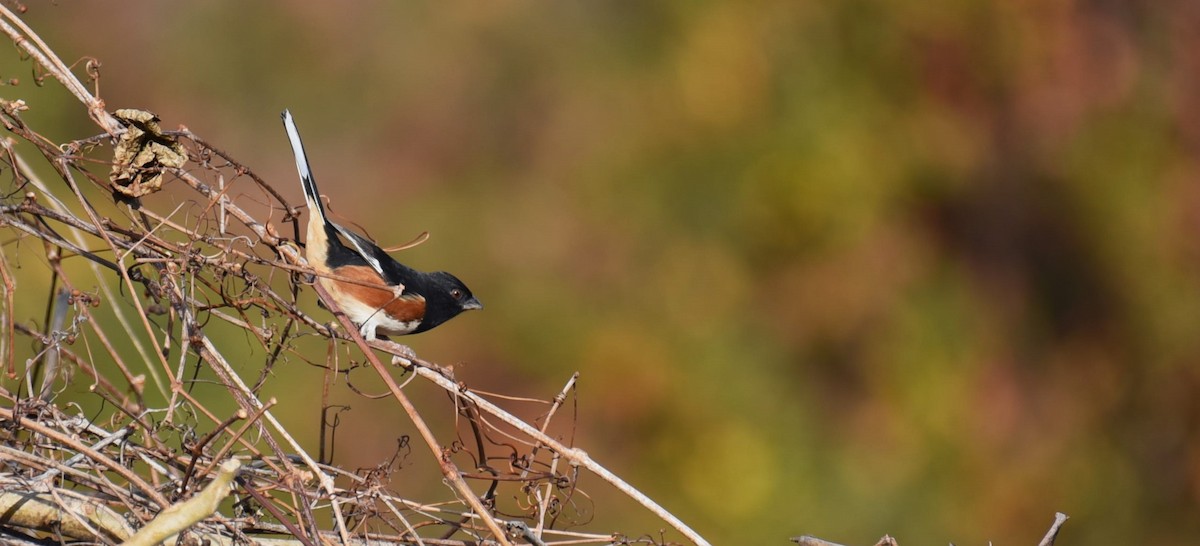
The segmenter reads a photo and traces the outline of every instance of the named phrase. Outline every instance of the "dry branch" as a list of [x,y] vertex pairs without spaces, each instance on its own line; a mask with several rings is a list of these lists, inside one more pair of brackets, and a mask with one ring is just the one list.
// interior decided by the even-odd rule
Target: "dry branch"
[[157,516],[124,542],[124,546],[153,546],[165,541],[216,513],[222,500],[230,494],[233,481],[241,465],[239,461],[230,459],[220,465],[219,470],[209,484],[192,498],[169,507],[161,512]]

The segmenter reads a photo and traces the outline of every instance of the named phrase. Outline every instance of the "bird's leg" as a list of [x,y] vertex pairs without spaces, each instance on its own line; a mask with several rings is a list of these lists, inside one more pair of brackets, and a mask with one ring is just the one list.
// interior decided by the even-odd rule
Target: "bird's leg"
[[376,328],[376,324],[371,320],[366,320],[360,327],[360,335],[367,341],[371,341],[377,339]]

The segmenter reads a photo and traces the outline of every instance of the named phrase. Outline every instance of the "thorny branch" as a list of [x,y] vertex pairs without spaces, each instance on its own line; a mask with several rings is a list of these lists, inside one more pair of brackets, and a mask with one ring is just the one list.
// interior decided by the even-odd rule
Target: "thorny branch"
[[[0,230],[0,370],[0,504],[6,492],[35,492],[36,502],[18,499],[0,518],[1,541],[36,543],[45,537],[117,544],[168,510],[181,510],[233,460],[239,463],[232,509],[208,501],[198,523],[166,543],[188,542],[300,544],[397,542],[446,546],[482,543],[577,544],[661,544],[663,536],[571,531],[591,518],[588,496],[577,488],[580,469],[590,470],[651,509],[692,543],[708,544],[685,524],[563,440],[546,433],[551,420],[573,392],[574,376],[554,400],[537,400],[544,418],[539,429],[446,376],[443,369],[389,343],[364,340],[334,307],[341,324],[326,324],[328,314],[309,315],[313,294],[319,292],[297,246],[299,211],[255,171],[186,129],[160,133],[187,161],[181,168],[165,163],[121,168],[128,176],[143,177],[145,193],[130,197],[109,178],[117,157],[114,137],[128,130],[41,39],[4,5],[0,5],[0,28],[37,67],[69,89],[104,133],[62,143],[47,138],[23,119],[28,103],[0,96],[0,123],[11,136],[0,139]],[[378,466],[351,472],[315,458],[271,412],[298,400],[259,400],[258,392],[275,381],[274,367],[306,363],[327,368],[330,381],[354,369],[374,369],[435,459],[448,487],[438,499],[410,499],[395,491],[397,473],[406,472],[407,445]],[[406,394],[417,388],[445,389],[452,401],[441,408],[471,430],[471,442],[452,441],[459,432],[435,429]],[[417,372],[398,385],[375,351],[409,356],[408,368]],[[261,361],[264,370],[252,387],[237,373],[247,367],[230,362]],[[94,90],[99,88],[93,59],[85,64]],[[328,348],[323,359],[312,358],[318,341]],[[171,200],[154,195],[160,184]],[[32,511],[48,504],[56,509],[47,513]]]

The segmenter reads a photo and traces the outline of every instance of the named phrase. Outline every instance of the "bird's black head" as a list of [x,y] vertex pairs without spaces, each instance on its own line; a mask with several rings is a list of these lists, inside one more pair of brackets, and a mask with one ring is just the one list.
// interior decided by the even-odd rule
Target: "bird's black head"
[[465,311],[475,309],[482,309],[482,305],[473,295],[468,287],[461,281],[450,273],[440,271],[426,274],[424,281],[425,286],[422,293],[426,300],[426,308],[424,318],[419,326],[413,333],[421,332],[433,328]]

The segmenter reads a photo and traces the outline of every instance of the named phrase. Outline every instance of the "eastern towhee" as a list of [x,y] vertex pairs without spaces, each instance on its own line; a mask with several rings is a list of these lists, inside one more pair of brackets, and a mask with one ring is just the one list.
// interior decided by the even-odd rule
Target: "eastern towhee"
[[382,249],[366,238],[327,219],[295,122],[289,111],[284,110],[282,117],[295,157],[309,212],[305,258],[317,273],[318,280],[345,314],[358,326],[363,337],[369,341],[379,335],[402,335],[418,333],[431,329],[467,310],[480,309],[482,305],[459,279],[447,272],[424,273],[410,268],[394,260]]

